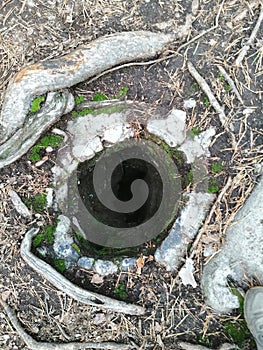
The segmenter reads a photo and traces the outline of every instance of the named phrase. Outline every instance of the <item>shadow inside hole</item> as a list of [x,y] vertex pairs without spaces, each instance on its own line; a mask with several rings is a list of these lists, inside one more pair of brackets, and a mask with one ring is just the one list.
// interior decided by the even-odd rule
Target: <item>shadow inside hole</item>
[[[98,197],[94,188],[93,171],[96,164],[94,161],[86,161],[80,164],[78,168],[78,190],[85,206],[92,215],[100,222],[112,227],[122,228],[126,228],[138,226],[147,221],[156,213],[161,203],[163,196],[163,185],[162,180],[158,171],[153,165],[146,161],[141,159],[132,158],[121,162],[120,162],[114,170],[111,179],[111,189],[115,197],[119,200],[125,202],[131,200],[133,196],[131,189],[131,184],[138,179],[144,180],[148,187],[149,193],[147,199],[139,209],[130,213],[123,213],[112,210],[103,204]],[[108,189],[105,187],[104,196],[107,196]],[[139,196],[143,194],[139,191],[133,195]],[[103,183],[100,185],[103,187]],[[108,161],[110,162],[110,157]]]

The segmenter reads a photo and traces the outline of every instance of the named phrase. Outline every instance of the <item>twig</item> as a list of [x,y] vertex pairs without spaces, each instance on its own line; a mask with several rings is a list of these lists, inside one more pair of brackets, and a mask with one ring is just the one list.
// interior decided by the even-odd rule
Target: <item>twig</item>
[[0,303],[3,307],[7,315],[9,320],[19,335],[30,349],[35,350],[67,350],[96,349],[119,350],[130,350],[135,348],[132,345],[120,344],[113,342],[101,342],[97,343],[89,342],[81,342],[59,343],[55,343],[39,342],[34,339],[28,334],[25,331],[18,320],[18,319],[14,312],[8,304],[0,297]]
[[242,62],[247,53],[250,48],[250,47],[254,41],[259,30],[262,22],[263,20],[263,1],[261,0],[260,2],[261,8],[259,17],[253,30],[245,46],[241,49],[235,63],[239,68],[242,64]]
[[225,78],[232,90],[235,94],[239,101],[244,105],[244,104],[243,100],[236,87],[234,82],[230,76],[225,70],[222,66],[218,65],[218,68],[223,77]]
[[[190,73],[194,78],[196,80],[200,87],[207,96],[212,106],[218,114],[219,115],[219,119],[221,123],[222,127],[228,131],[231,137],[232,145],[235,149],[236,143],[234,134],[230,131],[231,130],[233,130],[233,125],[229,122],[227,127],[227,118],[224,111],[223,107],[221,106],[212,92],[209,86],[205,80],[199,73],[194,66],[190,61],[188,61],[187,65]],[[230,129],[229,131],[228,127],[228,125]]]
[[86,108],[94,110],[103,108],[113,106],[125,107],[134,103],[133,101],[129,101],[127,100],[123,101],[116,99],[112,99],[114,100],[95,101],[85,101],[76,106],[76,110],[79,111],[84,110],[82,109]]
[[224,195],[231,185],[232,181],[232,179],[233,178],[229,177],[226,184],[225,185],[218,196],[211,209],[209,214],[206,219],[204,224],[200,230],[199,231],[192,245],[190,252],[190,257],[192,260],[195,254],[195,250],[198,245],[201,238],[206,229],[206,227],[209,223],[216,208],[218,204],[221,200]]

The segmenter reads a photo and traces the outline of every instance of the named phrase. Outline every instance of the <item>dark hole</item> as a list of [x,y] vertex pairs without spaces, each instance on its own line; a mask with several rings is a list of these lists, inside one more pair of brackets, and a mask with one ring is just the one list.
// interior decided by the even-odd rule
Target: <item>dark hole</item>
[[[129,213],[121,213],[111,210],[102,203],[101,203],[96,194],[93,184],[93,172],[95,165],[94,161],[86,161],[80,164],[78,168],[78,190],[85,206],[94,217],[99,221],[109,226],[121,228],[134,227],[139,225],[147,221],[155,214],[159,207],[162,200],[163,186],[161,178],[157,169],[147,161],[139,159],[132,158],[121,162],[113,171],[111,179],[111,189],[117,199],[124,201],[128,201],[132,198],[131,185],[137,179],[143,180],[147,183],[149,190],[149,194],[147,199],[143,205],[136,211]],[[135,194],[140,197],[140,192]]]

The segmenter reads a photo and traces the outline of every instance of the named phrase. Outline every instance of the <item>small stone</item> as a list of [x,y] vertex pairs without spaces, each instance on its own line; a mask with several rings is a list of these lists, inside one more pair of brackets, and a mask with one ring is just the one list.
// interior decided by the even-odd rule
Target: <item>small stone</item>
[[120,262],[120,269],[123,271],[133,271],[135,268],[136,263],[136,259],[134,258],[126,258],[121,261]]
[[87,269],[88,270],[92,269],[92,267],[94,263],[94,260],[95,259],[91,258],[85,256],[83,257],[82,257],[78,260],[77,265],[81,268]]
[[31,213],[24,203],[22,201],[18,194],[14,191],[10,189],[9,188],[8,193],[13,204],[17,212],[21,215],[26,218],[31,218]]
[[195,107],[196,105],[196,101],[194,99],[190,98],[190,99],[184,101],[184,108],[186,109],[190,109]]
[[93,271],[97,273],[102,276],[104,276],[112,274],[117,272],[118,271],[117,267],[114,263],[110,261],[102,260],[100,260],[100,259],[96,261],[93,267]]
[[46,208],[50,208],[52,207],[53,199],[53,192],[54,192],[53,188],[46,188],[47,195],[46,198]]

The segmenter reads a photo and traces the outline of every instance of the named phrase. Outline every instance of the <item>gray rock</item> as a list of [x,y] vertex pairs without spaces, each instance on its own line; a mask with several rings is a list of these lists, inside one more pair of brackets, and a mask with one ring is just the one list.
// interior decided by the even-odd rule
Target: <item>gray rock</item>
[[112,262],[110,261],[102,260],[98,259],[100,260],[96,260],[93,266],[93,271],[97,273],[102,276],[104,276],[112,274],[117,272],[118,270],[117,266]]
[[18,194],[14,191],[11,189],[9,189],[8,192],[10,198],[17,212],[21,215],[26,218],[31,218],[32,214],[31,213],[27,207],[22,201]]
[[119,262],[120,270],[123,271],[133,271],[135,268],[136,263],[136,259],[134,258],[124,258],[123,260]]
[[188,201],[185,206],[180,215],[176,220],[169,234],[155,253],[155,260],[161,264],[165,265],[168,271],[174,270],[180,263],[182,258],[187,250],[187,246],[193,239],[197,233],[215,196],[213,194],[192,192],[189,195]]
[[82,268],[89,270],[92,269],[93,263],[94,265],[94,260],[93,258],[89,258],[89,257],[84,256],[80,258],[79,259],[78,261],[77,264],[80,268]]
[[65,265],[66,263],[67,268],[71,266],[76,263],[79,258],[79,254],[76,251],[71,245],[75,242],[74,241],[71,235],[71,223],[69,219],[65,216],[63,215],[58,216],[59,222],[56,228],[56,230],[54,234],[54,241],[53,248],[55,253],[58,258],[61,258],[65,260]]
[[256,276],[259,281],[263,284],[263,208],[263,177],[261,177],[258,184],[254,189],[252,193],[238,213],[235,217],[235,222],[227,229],[226,236],[226,242],[218,254],[213,258],[209,262],[203,269],[202,282],[202,286],[206,302],[210,306],[216,311],[220,313],[230,312],[235,308],[239,307],[239,303],[237,297],[230,292],[227,286],[227,282],[228,276],[241,283],[243,276],[249,277]]

